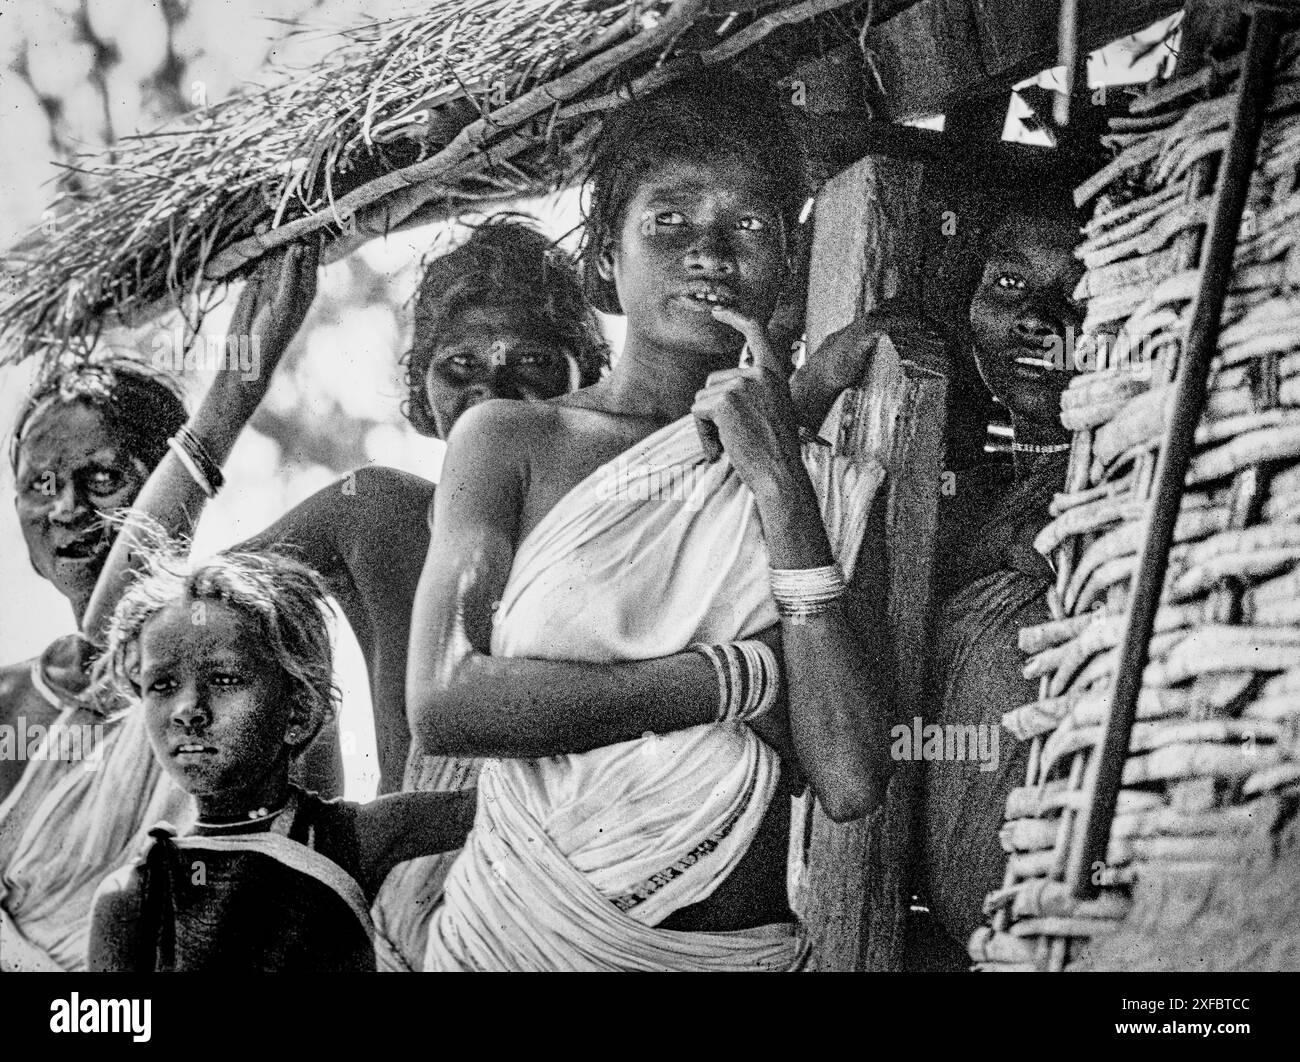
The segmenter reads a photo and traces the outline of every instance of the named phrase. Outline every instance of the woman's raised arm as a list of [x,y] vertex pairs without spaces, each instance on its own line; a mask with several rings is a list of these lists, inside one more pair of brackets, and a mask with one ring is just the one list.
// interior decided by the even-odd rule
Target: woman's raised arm
[[434,507],[431,546],[416,594],[407,677],[407,706],[412,729],[429,753],[532,758],[585,751],[638,737],[647,732],[665,733],[714,721],[718,706],[717,677],[709,661],[695,651],[636,662],[592,663],[489,656],[493,608],[503,593],[514,558],[531,445],[539,445],[537,412],[520,403],[492,400],[465,413],[453,431]]
[[[317,251],[305,245],[296,245],[262,263],[249,281],[233,314],[228,335],[257,343],[257,366],[252,373],[220,371],[187,427],[218,467],[225,461],[238,436],[266,392],[275,367],[304,318],[315,292]],[[146,517],[145,521],[130,520],[118,533],[83,619],[82,631],[91,641],[102,644],[110,618],[128,584],[128,575],[134,567],[134,554],[143,537],[142,522],[171,536],[191,532],[208,498],[176,453],[169,452],[149,477],[132,507],[132,515]]]

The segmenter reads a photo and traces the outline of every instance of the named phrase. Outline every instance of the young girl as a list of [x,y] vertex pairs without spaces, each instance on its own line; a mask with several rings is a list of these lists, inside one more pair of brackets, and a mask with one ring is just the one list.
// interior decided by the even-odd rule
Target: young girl
[[[831,816],[843,820],[869,811],[883,789],[886,761],[878,585],[850,604],[837,560],[851,570],[880,468],[852,469],[817,446],[800,447],[799,427],[820,422],[828,388],[787,385],[788,361],[770,346],[765,327],[787,276],[790,242],[805,198],[797,150],[778,108],[756,87],[721,76],[676,86],[628,104],[607,121],[594,155],[584,267],[596,304],[627,315],[627,343],[606,380],[546,403],[488,402],[468,412],[453,433],[413,619],[407,707],[428,750],[493,756],[480,777],[479,818],[433,919],[427,969],[787,969],[796,961],[797,943],[785,894],[789,793],[793,779],[806,776]],[[873,580],[880,570],[874,553],[861,566]],[[746,341],[755,364],[736,367]]]
[[236,551],[190,567],[176,553],[156,555],[147,574],[122,600],[109,630],[109,663],[116,682],[138,699],[155,757],[198,806],[194,830],[179,838],[166,826],[154,828],[152,845],[141,861],[109,877],[98,891],[93,905],[89,964],[98,970],[374,970],[374,933],[368,909],[386,874],[397,862],[460,847],[472,819],[473,793],[423,793],[386,797],[367,805],[324,800],[290,782],[290,766],[332,714],[334,693],[323,584],[313,572],[287,557]]

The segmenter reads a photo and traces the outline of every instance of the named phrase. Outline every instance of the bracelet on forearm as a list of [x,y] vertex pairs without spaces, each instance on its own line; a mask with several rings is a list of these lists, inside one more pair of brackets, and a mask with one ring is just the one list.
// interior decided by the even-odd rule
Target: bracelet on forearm
[[170,438],[167,442],[168,447],[208,499],[215,497],[216,490],[181,443],[175,438]]
[[224,477],[219,467],[193,432],[183,426],[176,435],[168,440],[167,445],[205,495],[210,500],[224,484]]
[[715,722],[747,722],[756,719],[768,710],[776,700],[780,686],[780,669],[775,653],[762,642],[752,640],[717,644],[695,643],[689,648],[706,657],[713,666],[718,679],[719,700]]
[[820,615],[828,610],[832,604],[848,591],[839,563],[833,563],[823,567],[803,569],[770,569],[770,586],[780,615],[784,617],[803,618]]
[[184,426],[165,443],[185,470],[208,498],[216,498],[219,491],[226,480],[217,464],[194,432]]
[[219,465],[212,457],[200,438],[187,426],[182,426],[175,436],[185,448],[211,484],[215,492],[224,485],[224,477]]

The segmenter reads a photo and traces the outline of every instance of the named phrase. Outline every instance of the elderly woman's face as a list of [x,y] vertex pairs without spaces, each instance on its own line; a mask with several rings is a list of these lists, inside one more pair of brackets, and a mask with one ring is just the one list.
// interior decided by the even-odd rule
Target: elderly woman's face
[[446,438],[458,418],[471,407],[492,398],[543,400],[562,395],[576,386],[576,359],[552,341],[535,335],[510,310],[474,306],[456,315],[454,327],[432,336],[417,316],[415,344],[433,347],[423,386],[439,437]]
[[149,474],[142,461],[131,454],[96,407],[81,401],[54,401],[29,422],[19,450],[16,474],[16,508],[32,565],[39,575],[53,583],[79,614],[87,604],[112,543],[113,531],[103,518],[114,510],[132,505]]

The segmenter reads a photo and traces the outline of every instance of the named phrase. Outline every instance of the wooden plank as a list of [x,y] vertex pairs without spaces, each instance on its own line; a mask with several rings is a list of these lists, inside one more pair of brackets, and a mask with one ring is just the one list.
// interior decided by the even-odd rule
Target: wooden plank
[[[873,57],[884,91],[870,101],[875,117],[894,121],[947,112],[952,103],[971,96],[1007,91],[1015,82],[1057,64],[1057,4],[1052,0],[922,0],[868,31],[863,42]],[[1081,42],[1089,51],[1142,28],[1181,9],[1180,0],[1094,0],[1084,6]]]
[[1187,76],[1204,66],[1216,51],[1225,54],[1243,51],[1245,44],[1243,5],[1229,0],[1187,0],[1182,21],[1177,61],[1174,73],[1175,77]]
[[877,119],[896,120],[945,112],[948,102],[987,79],[981,59],[979,37],[969,4],[962,0],[923,0],[866,33],[864,43],[884,92],[867,98]]
[[[990,76],[1023,72],[1023,77],[1057,63],[1058,47],[1057,19],[1060,5],[1056,0],[997,0],[980,6],[979,31],[983,65]],[[1181,0],[1087,0],[1082,6],[1080,45],[1084,51],[1091,51],[1109,42],[1137,31],[1182,8]]]
[[[875,455],[886,467],[887,562],[889,567],[888,616],[896,670],[897,716],[913,712],[921,697],[927,656],[932,546],[938,511],[946,388],[941,351],[903,341],[901,351],[883,343],[860,388],[846,393],[828,420],[844,452]],[[914,765],[900,764],[891,780],[884,806],[866,820],[838,825],[806,802],[797,807],[792,842],[791,895],[812,946],[811,967],[822,970],[897,969],[910,885],[911,830],[918,788]],[[912,298],[919,291],[916,213],[922,174],[918,164],[871,158],[863,160],[828,183],[817,201],[807,320],[809,350],[858,314],[893,296]]]
[[988,185],[997,180],[1009,184],[1039,179],[1044,168],[1060,162],[1062,152],[1071,150],[1069,146],[1055,148],[1001,141],[994,143],[973,142],[964,136],[872,120],[860,112],[805,113],[799,127],[816,186],[870,154],[935,166],[951,181],[972,180]]

